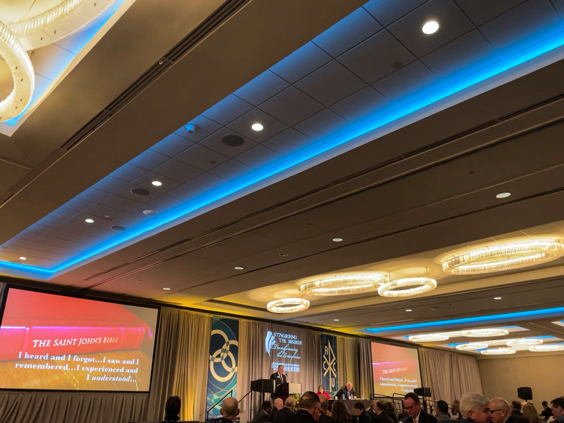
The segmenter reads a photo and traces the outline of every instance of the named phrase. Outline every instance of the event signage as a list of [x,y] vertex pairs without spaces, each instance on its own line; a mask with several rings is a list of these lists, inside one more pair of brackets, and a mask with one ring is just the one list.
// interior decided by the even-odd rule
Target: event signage
[[338,390],[338,376],[337,353],[337,340],[336,336],[324,334],[321,334],[322,371],[322,384],[327,392],[334,392]]
[[[207,401],[206,410],[212,407],[227,394],[232,390],[231,396],[236,396],[237,375],[238,361],[238,349],[239,321],[234,319],[230,319],[219,317],[214,317],[212,321],[209,355],[209,364],[207,394]],[[209,412],[209,416],[221,417],[219,411],[221,403]]]
[[301,348],[302,342],[297,335],[293,334],[268,331],[265,340],[265,351],[274,360],[271,364],[272,369],[276,370],[279,365],[284,365],[287,372],[300,372]]

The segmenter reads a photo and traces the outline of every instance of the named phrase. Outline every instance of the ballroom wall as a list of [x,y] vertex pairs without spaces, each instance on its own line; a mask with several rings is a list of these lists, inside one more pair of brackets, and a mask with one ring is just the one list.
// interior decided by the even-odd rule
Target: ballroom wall
[[551,354],[545,353],[540,355],[520,357],[509,357],[490,359],[478,359],[478,365],[482,382],[484,395],[489,398],[500,396],[509,401],[517,399],[517,387],[531,387],[533,392],[533,403],[539,412],[542,408],[541,402],[545,400],[550,402],[554,398],[564,395],[564,354]]

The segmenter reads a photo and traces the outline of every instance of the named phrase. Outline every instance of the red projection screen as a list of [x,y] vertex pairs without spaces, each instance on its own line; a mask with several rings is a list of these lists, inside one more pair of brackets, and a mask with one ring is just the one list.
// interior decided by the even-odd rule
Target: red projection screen
[[404,393],[411,392],[416,388],[421,387],[421,380],[418,355],[417,349],[390,345],[372,342],[371,346],[373,373],[373,393],[391,396],[395,393]]
[[96,301],[10,288],[7,295],[0,332],[0,389],[64,390],[125,391],[149,391],[158,310],[156,309]]

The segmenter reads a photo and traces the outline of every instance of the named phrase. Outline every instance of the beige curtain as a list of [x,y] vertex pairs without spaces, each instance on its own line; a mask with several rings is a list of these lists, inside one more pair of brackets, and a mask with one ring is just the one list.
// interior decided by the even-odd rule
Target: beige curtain
[[182,403],[181,420],[197,420],[204,421],[205,417],[207,379],[209,359],[209,349],[211,326],[211,317],[204,314],[169,308],[161,308],[156,353],[154,361],[152,384],[149,399],[147,416],[148,420],[158,420],[163,418],[165,404],[168,397],[175,395],[180,396]]
[[369,398],[373,390],[373,370],[371,352],[371,341],[368,339],[361,338],[358,340],[359,356],[359,390],[356,395],[360,395],[364,398]]
[[420,348],[419,352],[422,377],[422,382],[424,386],[431,388],[431,393],[434,400],[443,400],[451,403],[456,399],[460,399],[463,394],[470,392],[482,393],[482,388],[479,370],[476,358],[467,355],[425,348]]
[[337,355],[339,388],[349,382],[353,383],[353,388],[357,396],[360,394],[359,377],[359,359],[358,338],[343,337],[337,336]]

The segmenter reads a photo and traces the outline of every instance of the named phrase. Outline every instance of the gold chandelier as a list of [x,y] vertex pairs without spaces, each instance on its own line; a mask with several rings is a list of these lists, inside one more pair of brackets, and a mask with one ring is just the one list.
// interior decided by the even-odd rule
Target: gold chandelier
[[437,286],[437,283],[435,279],[424,277],[415,277],[413,278],[406,278],[394,280],[383,284],[378,288],[378,292],[381,296],[390,297],[406,297],[418,295],[434,290]]
[[536,345],[538,346],[533,346],[529,347],[529,351],[534,352],[551,352],[564,351],[564,345]]
[[272,301],[267,304],[267,311],[274,313],[293,313],[306,310],[310,307],[310,303],[308,300],[300,298],[288,298]]
[[457,350],[464,351],[474,351],[482,349],[488,348],[488,344],[486,343],[474,342],[476,343],[470,343],[458,345],[456,347]]
[[426,334],[409,336],[409,340],[412,342],[435,342],[444,341],[449,339],[449,336],[445,334],[435,333],[437,334]]
[[478,329],[466,330],[462,332],[462,335],[466,337],[492,337],[503,336],[508,335],[509,331],[505,329],[493,328],[488,328],[484,329]]
[[495,348],[491,349],[488,349],[481,351],[481,354],[486,355],[508,355],[515,354],[516,350],[511,349],[507,348]]
[[375,274],[340,275],[321,279],[305,283],[300,286],[300,292],[303,294],[311,294],[321,296],[350,295],[376,291],[380,285],[388,281],[388,277],[384,274],[373,273]]
[[447,273],[465,275],[490,273],[517,269],[537,265],[560,258],[564,255],[564,246],[559,239],[534,238],[532,239],[516,240],[458,252],[446,259],[442,264],[443,271]]

